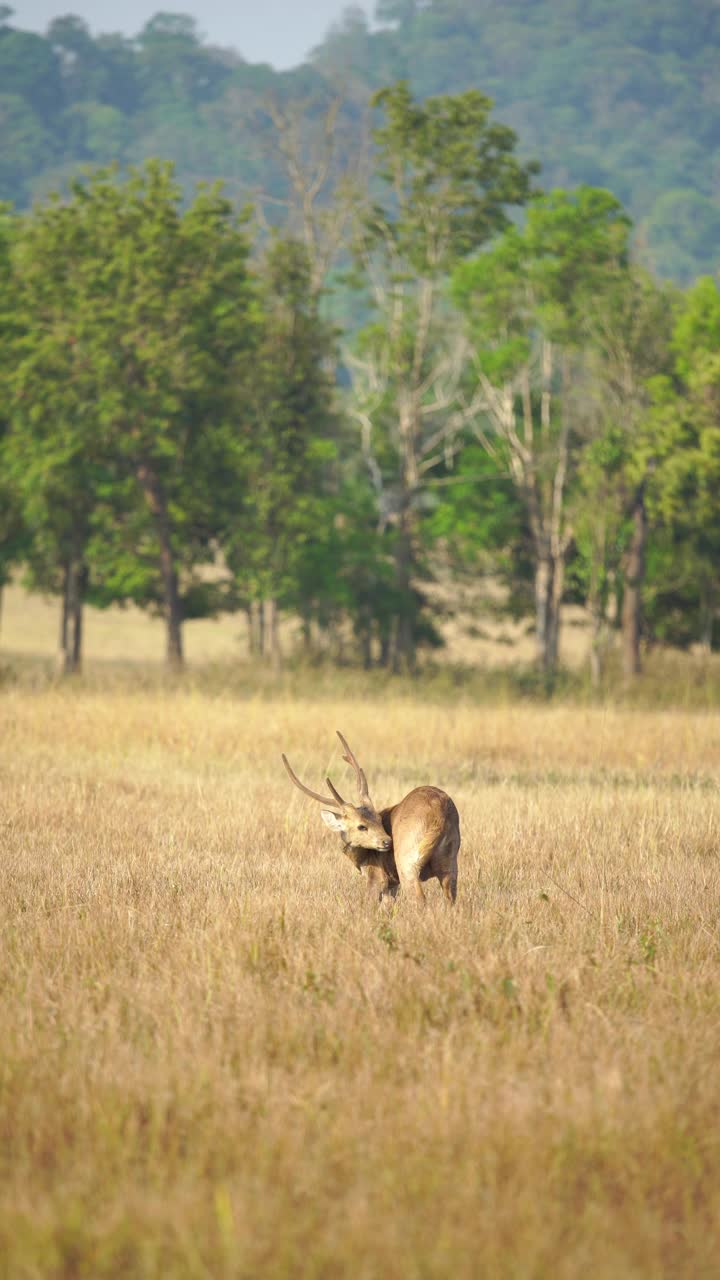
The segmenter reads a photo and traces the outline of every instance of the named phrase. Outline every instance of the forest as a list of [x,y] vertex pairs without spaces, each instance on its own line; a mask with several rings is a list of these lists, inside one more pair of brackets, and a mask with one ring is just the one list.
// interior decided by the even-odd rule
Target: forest
[[309,116],[323,112],[341,88],[347,96],[346,146],[359,147],[369,94],[404,77],[418,98],[476,89],[494,99],[499,118],[517,131],[521,158],[540,160],[547,187],[587,184],[611,189],[633,218],[635,251],[653,272],[683,284],[715,269],[720,220],[716,155],[720,137],[720,93],[717,70],[720,47],[720,13],[712,0],[474,0],[377,0],[373,24],[361,8],[350,5],[306,64],[284,73],[243,60],[242,51],[208,46],[192,17],[160,11],[133,39],[116,34],[92,35],[81,19],[69,15],[53,20],[44,36],[19,29],[8,6],[0,4],[0,196],[21,208],[59,186],[82,165],[138,164],[155,155],[173,161],[186,194],[201,180],[222,179],[234,200],[255,201],[258,190],[282,198],[287,177],[277,158],[268,98]]
[[[135,41],[91,36],[77,18],[57,19],[43,38],[14,30],[6,9],[0,34],[5,136],[0,257],[0,585],[21,574],[29,589],[58,596],[64,670],[80,669],[84,606],[131,602],[165,618],[168,665],[182,666],[184,620],[244,610],[254,651],[279,664],[278,618],[293,617],[304,654],[410,672],[441,643],[436,582],[500,584],[503,610],[533,626],[538,673],[551,689],[558,670],[564,608],[581,603],[590,621],[590,673],[598,687],[618,639],[626,681],[637,676],[648,644],[716,647],[720,636],[720,298],[714,233],[684,240],[659,219],[658,208],[673,193],[709,217],[689,216],[695,234],[717,208],[710,170],[658,135],[662,164],[630,166],[622,93],[635,82],[640,104],[653,67],[679,94],[674,128],[694,128],[678,70],[709,98],[701,137],[713,144],[711,63],[719,12],[707,4],[705,27],[672,20],[677,6],[659,4],[653,26],[641,20],[640,7],[573,3],[553,7],[554,24],[542,24],[543,4],[482,5],[468,19],[451,0],[425,3],[378,4],[379,31],[350,9],[306,66],[283,76],[202,44],[189,18],[159,14]],[[614,65],[616,97],[586,81],[571,144],[559,128],[549,151],[537,122],[572,118],[557,97],[571,92],[560,58],[581,77],[583,43],[593,34],[597,77],[603,50]],[[622,61],[597,31],[602,22],[634,57]],[[525,86],[524,116],[503,66]],[[482,86],[444,92],[448,80]]]

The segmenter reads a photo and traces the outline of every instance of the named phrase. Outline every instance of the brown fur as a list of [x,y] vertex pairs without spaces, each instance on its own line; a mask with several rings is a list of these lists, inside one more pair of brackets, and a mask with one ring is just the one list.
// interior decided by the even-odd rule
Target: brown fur
[[420,902],[424,902],[424,894],[421,883],[437,877],[448,902],[455,902],[457,890],[457,868],[460,843],[459,813],[452,799],[441,789],[431,786],[421,786],[413,790],[396,805],[382,810],[381,816],[385,830],[392,835],[394,860],[399,883]]
[[330,781],[326,780],[334,798],[331,802],[301,783],[283,755],[284,766],[295,785],[324,805],[321,816],[326,824],[341,836],[344,852],[359,872],[365,874],[371,892],[382,900],[386,896],[394,897],[400,887],[422,905],[425,900],[422,883],[432,878],[439,879],[446,901],[454,903],[457,891],[457,866],[460,843],[459,815],[455,804],[445,792],[433,786],[422,786],[414,789],[397,804],[377,811],[369,797],[366,777],[342,735],[337,732],[346,753],[343,758],[355,769],[361,797],[360,805],[352,805],[343,800]]

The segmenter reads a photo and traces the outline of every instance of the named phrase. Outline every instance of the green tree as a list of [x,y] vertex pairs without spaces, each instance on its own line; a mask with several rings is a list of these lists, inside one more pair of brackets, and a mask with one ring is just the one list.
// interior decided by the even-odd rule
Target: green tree
[[54,139],[20,95],[0,92],[0,133],[4,139],[0,155],[0,190],[4,199],[13,200],[19,207],[27,203],[34,174],[50,162],[54,152]]
[[191,103],[196,105],[217,95],[221,85],[229,73],[229,67],[209,49],[204,48],[199,37],[195,19],[188,15],[176,13],[159,12],[148,21],[137,39],[140,82],[146,103],[158,106]]
[[720,240],[720,208],[715,194],[707,195],[688,188],[665,191],[657,200],[642,227],[647,255],[656,271],[684,285],[689,285],[700,273],[715,269],[718,263],[718,244]]
[[103,461],[103,442],[96,418],[97,375],[88,359],[87,343],[81,339],[81,319],[84,307],[82,265],[87,251],[82,224],[73,205],[56,201],[24,221],[15,246],[15,334],[9,408],[10,427],[5,446],[6,465],[20,499],[29,541],[26,551],[27,581],[32,588],[61,596],[58,665],[67,674],[81,667],[83,607],[88,585],[88,547]]
[[516,157],[514,131],[491,120],[491,101],[477,92],[432,99],[421,105],[414,102],[406,83],[379,92],[374,101],[386,119],[376,130],[378,196],[359,229],[356,253],[375,316],[349,356],[353,379],[353,410],[361,429],[364,454],[375,483],[382,517],[394,526],[396,611],[392,665],[412,668],[421,627],[417,586],[422,560],[422,511],[438,473],[450,462],[462,429],[475,416],[476,402],[467,400],[463,338],[450,319],[445,283],[454,266],[508,225],[508,208],[522,204],[530,194],[534,166],[521,164]]
[[323,528],[332,521],[332,505],[326,474],[337,458],[337,421],[332,373],[334,336],[319,316],[317,292],[312,288],[312,267],[305,249],[296,240],[276,238],[269,247],[261,274],[259,335],[244,404],[247,426],[242,454],[244,493],[225,547],[227,561],[253,614],[257,648],[278,662],[277,621],[279,606],[293,607],[309,622],[312,602],[307,590],[307,559],[314,559]]
[[674,367],[671,375],[653,381],[654,407],[648,423],[652,436],[654,466],[648,490],[648,510],[663,532],[650,586],[654,631],[680,642],[700,641],[708,651],[713,645],[720,608],[720,290],[714,278],[704,277],[687,293],[678,312],[672,339]]
[[[253,304],[247,265],[248,242],[229,203],[214,189],[201,190],[185,210],[169,166],[153,162],[124,181],[104,171],[72,184],[70,201],[53,200],[29,220],[26,243],[26,333],[18,366],[15,403],[18,441],[24,429],[30,434],[35,472],[48,483],[33,490],[36,502],[54,477],[83,489],[87,499],[72,502],[74,531],[81,527],[85,562],[97,590],[161,607],[167,626],[167,660],[172,666],[183,663],[182,620],[203,593],[197,578],[198,567],[212,559],[236,492],[237,411],[242,362],[253,340]],[[65,503],[63,487],[47,492],[46,508],[35,517],[47,529]]]
[[285,197],[284,173],[267,143],[266,95],[280,102],[301,128],[313,117],[308,98],[327,99],[331,85],[341,84],[354,105],[348,116],[347,156],[355,156],[363,143],[364,107],[373,90],[407,76],[417,98],[478,88],[494,100],[500,117],[513,122],[524,151],[541,159],[547,186],[587,184],[611,188],[632,214],[646,263],[663,275],[687,281],[716,267],[717,219],[716,177],[712,159],[720,141],[720,110],[716,91],[720,14],[715,0],[693,0],[691,21],[676,0],[628,0],[621,7],[616,0],[488,0],[474,5],[462,0],[380,0],[373,25],[361,7],[351,6],[305,65],[287,74],[248,64],[233,50],[208,47],[190,17],[158,13],[133,40],[117,35],[92,36],[77,16],[55,18],[44,38],[0,19],[0,90],[25,110],[4,120],[0,195],[26,206],[83,162],[106,163],[118,156],[122,122],[102,117],[87,150],[76,108],[92,119],[97,108],[112,107],[126,119],[128,159],[160,154],[174,160],[189,193],[199,178],[222,177],[234,194],[243,199],[260,187],[275,200]]
[[608,191],[582,187],[575,193],[556,191],[532,203],[524,229],[512,227],[489,251],[456,268],[452,293],[468,318],[470,336],[476,352],[477,381],[483,395],[483,419],[477,428],[478,439],[509,475],[525,510],[533,554],[537,662],[551,683],[557,665],[566,562],[573,535],[568,500],[573,470],[588,420],[588,404],[579,370],[581,352],[588,339],[587,319],[598,297],[625,271],[629,223],[618,202]]
[[7,440],[10,416],[11,394],[10,380],[13,368],[13,355],[18,321],[16,288],[12,258],[12,249],[17,233],[17,223],[7,208],[0,206],[0,619],[2,610],[2,593],[13,569],[25,550],[25,530],[22,518],[22,503],[7,454]]
[[642,611],[649,534],[647,491],[654,464],[655,447],[648,412],[651,401],[650,380],[670,370],[670,344],[676,295],[672,288],[660,285],[640,267],[632,266],[608,278],[605,288],[596,292],[585,323],[584,375],[588,393],[589,437],[579,462],[579,484],[572,512],[579,554],[574,567],[586,573],[586,602],[592,619],[591,670],[594,682],[599,682],[608,633],[607,610],[613,594],[620,607],[623,639],[623,672],[628,682],[641,670]]
[[25,100],[28,110],[32,111],[46,124],[51,123],[62,111],[64,100],[58,59],[49,42],[39,35],[0,26],[0,82],[4,94],[19,96]]
[[437,503],[427,517],[429,539],[455,580],[465,579],[476,583],[483,573],[491,575],[494,581],[500,580],[508,591],[508,610],[515,615],[526,612],[528,592],[531,587],[527,573],[527,523],[524,508],[502,462],[486,450],[470,432],[462,447],[452,471],[437,488]]

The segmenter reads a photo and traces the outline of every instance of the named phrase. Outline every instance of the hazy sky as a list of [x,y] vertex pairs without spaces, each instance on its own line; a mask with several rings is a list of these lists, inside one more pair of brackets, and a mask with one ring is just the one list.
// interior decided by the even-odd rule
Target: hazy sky
[[[13,24],[24,29],[44,31],[53,18],[70,13],[82,17],[94,32],[120,31],[134,36],[157,11],[189,13],[197,19],[199,29],[211,42],[233,47],[250,62],[268,62],[281,69],[299,64],[311,48],[320,42],[331,22],[338,18],[347,5],[347,0],[13,0],[6,0],[14,9]],[[370,14],[374,9],[374,0],[352,0]]]

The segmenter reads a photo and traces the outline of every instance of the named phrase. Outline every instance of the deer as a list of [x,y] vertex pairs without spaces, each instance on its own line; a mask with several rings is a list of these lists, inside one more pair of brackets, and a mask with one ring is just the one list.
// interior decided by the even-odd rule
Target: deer
[[329,778],[325,780],[331,796],[321,795],[300,781],[283,752],[282,760],[290,779],[302,792],[322,805],[321,818],[329,828],[340,835],[344,853],[367,880],[369,891],[381,901],[386,897],[394,898],[400,888],[420,905],[425,903],[423,883],[433,878],[438,878],[446,901],[455,903],[457,891],[457,867],[460,842],[459,813],[448,793],[434,786],[420,786],[409,792],[399,803],[377,810],[370,797],[366,775],[340,731],[336,731],[344,752],[343,759],[355,772],[360,802],[352,804],[344,800]]

